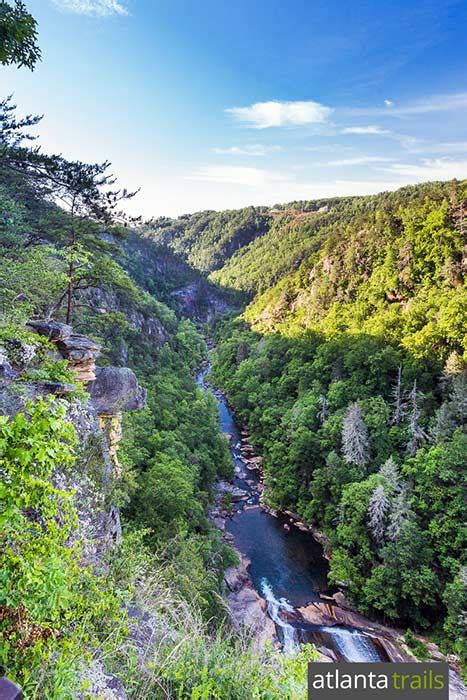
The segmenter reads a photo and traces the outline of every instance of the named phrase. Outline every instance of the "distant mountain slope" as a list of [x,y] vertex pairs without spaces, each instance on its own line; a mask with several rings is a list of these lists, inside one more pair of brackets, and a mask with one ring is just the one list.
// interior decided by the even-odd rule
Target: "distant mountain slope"
[[175,252],[181,254],[194,267],[203,272],[209,272],[219,268],[240,248],[266,233],[269,228],[271,218],[268,213],[268,209],[264,207],[248,207],[240,210],[229,210],[221,212],[207,211],[182,216],[177,219],[161,218],[154,221],[146,231],[146,236],[155,241],[171,247]]
[[283,330],[292,335],[310,327],[330,335],[338,330],[363,330],[398,339],[403,335],[414,352],[434,352],[444,354],[448,349],[459,351],[463,341],[462,306],[465,296],[462,287],[465,259],[465,248],[467,181],[426,183],[376,195],[296,202],[267,210],[253,208],[219,213],[205,212],[163,222],[149,235],[177,250],[200,269],[210,273],[209,279],[219,285],[248,293],[254,299],[246,311],[246,317],[259,331]]
[[[314,329],[329,335],[345,330],[375,334],[404,343],[414,353],[445,355],[450,351],[462,352],[466,324],[465,311],[467,300],[464,286],[467,191],[466,182],[456,183],[430,183],[376,196],[344,201],[340,214],[330,223],[320,226],[315,223],[314,231],[319,233],[305,242],[309,247],[295,267],[292,263],[277,283],[256,298],[246,311],[246,318],[261,330],[281,330],[289,334],[296,334],[306,329]],[[252,267],[245,252],[244,265],[244,281]],[[294,251],[305,244],[296,235]],[[267,260],[267,236],[262,241]],[[270,243],[270,256],[278,248]],[[259,270],[267,269],[256,261]],[[224,267],[220,279],[228,273]]]

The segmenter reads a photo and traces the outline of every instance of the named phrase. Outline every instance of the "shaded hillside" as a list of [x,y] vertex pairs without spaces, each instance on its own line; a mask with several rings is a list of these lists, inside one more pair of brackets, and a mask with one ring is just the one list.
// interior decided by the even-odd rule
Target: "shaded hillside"
[[145,235],[156,241],[171,247],[174,251],[184,256],[192,266],[203,272],[208,272],[218,269],[233,255],[235,251],[261,236],[268,230],[270,221],[267,207],[248,207],[243,209],[218,212],[208,211],[182,216],[177,219],[162,218],[154,220],[150,226],[145,230]]

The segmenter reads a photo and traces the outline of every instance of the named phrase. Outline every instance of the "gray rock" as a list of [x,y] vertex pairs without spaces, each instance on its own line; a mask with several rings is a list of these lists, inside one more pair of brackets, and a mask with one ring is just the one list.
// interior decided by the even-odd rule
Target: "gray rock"
[[8,355],[4,347],[0,345],[0,382],[8,381],[14,378],[15,374],[13,370],[9,361]]
[[68,339],[72,334],[72,327],[66,324],[53,321],[30,320],[26,324],[27,327],[38,334],[46,337],[53,342],[61,341]]
[[244,500],[248,498],[250,494],[246,491],[228,482],[222,480],[217,483],[216,487],[217,493],[217,497],[222,498],[222,495],[227,493],[231,495],[232,502],[238,502]]
[[63,357],[75,362],[81,362],[89,360],[93,360],[100,354],[101,346],[84,335],[72,334],[70,336],[60,340],[57,343],[59,350]]
[[39,383],[38,384],[38,391],[46,395],[50,394],[58,396],[61,396],[72,393],[76,390],[76,386],[72,384],[64,382],[54,381],[44,381]]
[[115,415],[119,412],[142,409],[146,402],[146,390],[140,386],[134,372],[128,368],[106,367],[95,367],[96,379],[88,384],[87,390],[91,396],[91,404],[98,415]]
[[85,290],[82,295],[84,300],[93,307],[107,313],[113,311],[117,311],[124,314],[130,326],[141,334],[145,340],[149,340],[153,346],[161,346],[168,340],[168,334],[160,320],[144,313],[125,303],[115,292],[108,290],[97,289],[93,289]]

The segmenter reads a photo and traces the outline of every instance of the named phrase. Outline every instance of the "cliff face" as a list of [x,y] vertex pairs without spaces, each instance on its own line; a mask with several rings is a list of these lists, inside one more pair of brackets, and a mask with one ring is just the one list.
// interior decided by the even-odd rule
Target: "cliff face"
[[39,378],[38,361],[39,351],[34,344],[11,338],[0,349],[0,414],[12,416],[26,409],[27,402],[41,396],[53,395],[66,401],[67,417],[76,430],[78,441],[76,466],[71,473],[57,465],[54,481],[58,488],[75,493],[75,501],[78,511],[78,527],[72,539],[81,543],[83,564],[92,564],[100,569],[105,553],[120,540],[121,532],[119,511],[111,502],[110,496],[114,483],[119,479],[118,444],[121,434],[121,419],[123,411],[140,409],[145,405],[146,392],[139,384],[135,375],[130,368],[110,367],[102,368],[95,365],[101,347],[85,336],[73,333],[71,326],[55,322],[31,321],[27,325],[32,332],[50,341],[47,350],[47,361],[65,361],[75,380],[87,390],[83,396],[74,382],[43,380]]
[[153,239],[150,234],[141,235],[129,230],[122,240],[112,239],[119,251],[117,258],[122,267],[126,269],[139,286],[175,310],[177,314],[188,317],[196,321],[209,321],[215,314],[227,312],[236,307],[235,299],[229,291],[209,282],[196,268],[184,260],[183,251],[176,251],[166,246],[165,241],[157,242],[158,238]]

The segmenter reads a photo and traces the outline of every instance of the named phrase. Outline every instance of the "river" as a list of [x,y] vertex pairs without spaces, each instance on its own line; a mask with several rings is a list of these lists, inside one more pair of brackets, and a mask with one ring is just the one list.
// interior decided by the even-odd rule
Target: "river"
[[261,509],[259,502],[259,488],[260,476],[257,470],[249,469],[241,453],[242,436],[231,410],[222,394],[204,382],[209,370],[208,366],[197,375],[197,384],[206,391],[212,392],[217,402],[221,430],[229,436],[230,449],[234,465],[233,485],[247,493],[247,499],[234,504],[234,512],[226,524],[226,531],[232,535],[234,547],[250,560],[249,572],[253,585],[261,597],[267,601],[268,613],[275,624],[278,637],[285,653],[293,653],[301,643],[312,642],[318,647],[331,649],[337,660],[352,662],[368,662],[387,661],[388,657],[372,637],[352,627],[311,625],[305,622],[296,609],[316,601],[329,600],[328,565],[321,546],[310,533],[299,529],[285,516],[276,517]]

